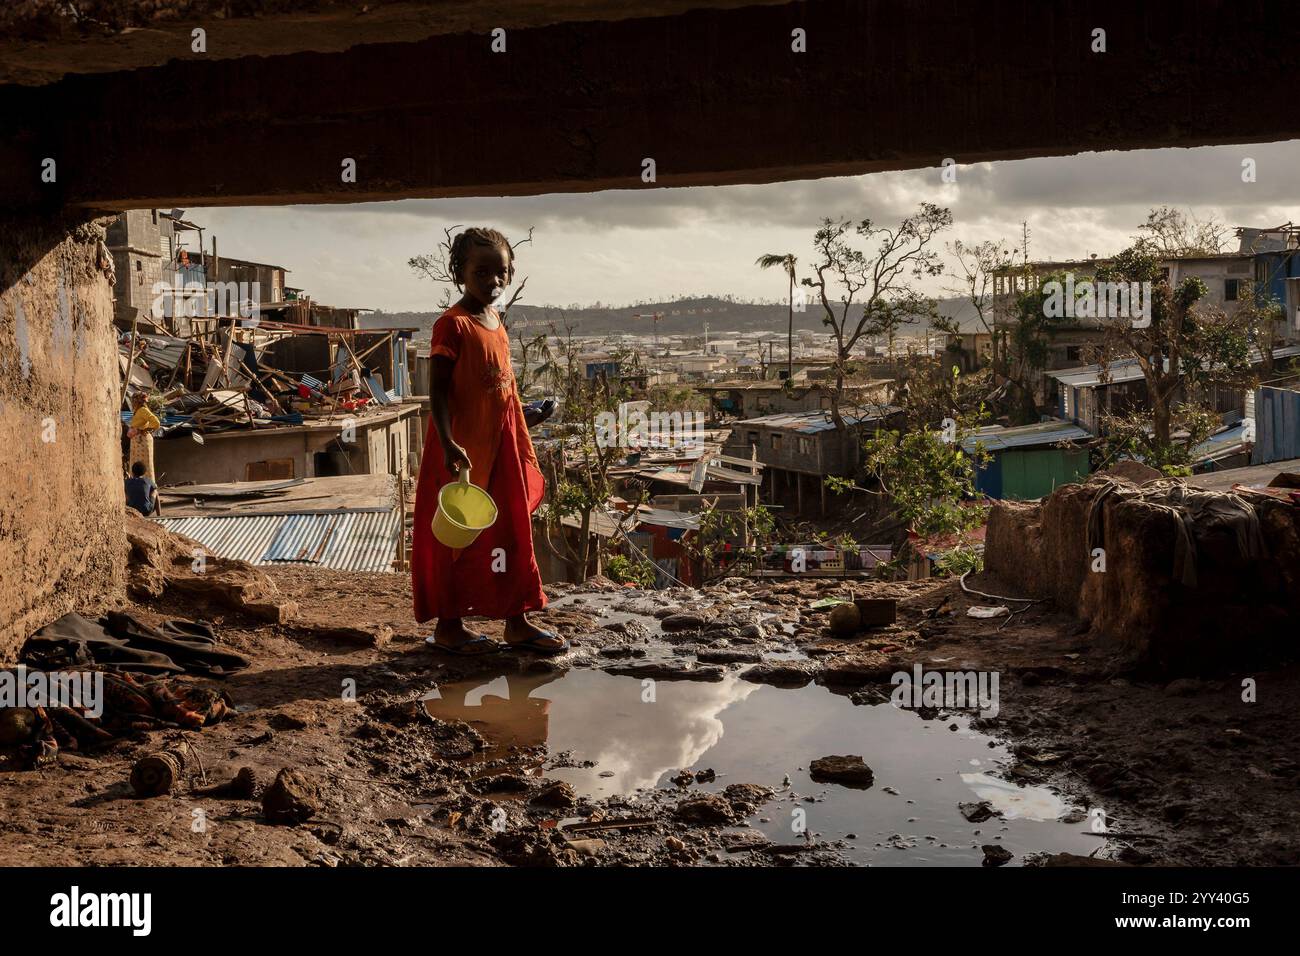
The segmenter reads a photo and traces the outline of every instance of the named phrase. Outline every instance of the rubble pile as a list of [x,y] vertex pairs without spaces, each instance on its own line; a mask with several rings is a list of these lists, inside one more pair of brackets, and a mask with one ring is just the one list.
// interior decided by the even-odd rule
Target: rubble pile
[[[395,402],[403,388],[385,389],[382,381],[364,361],[391,341],[387,336],[359,351],[354,350],[347,335],[319,330],[310,336],[314,348],[301,350],[329,368],[314,369],[318,374],[274,368],[279,344],[291,345],[304,336],[288,334],[269,322],[266,328],[242,328],[243,341],[236,341],[236,323],[208,332],[191,331],[189,337],[124,330],[118,339],[119,361],[127,397],[147,396],[153,416],[145,428],[157,437],[195,436],[234,429],[302,425],[308,419],[359,413]],[[136,425],[134,411],[122,412],[123,421]],[[294,356],[293,349],[284,349],[284,356]]]
[[179,594],[198,605],[232,609],[271,623],[285,623],[298,617],[298,603],[283,598],[274,582],[264,573],[246,562],[215,557],[199,544],[184,536],[170,531],[126,508],[126,527],[130,553],[128,564],[128,586],[131,596],[138,600],[154,600],[167,592]]

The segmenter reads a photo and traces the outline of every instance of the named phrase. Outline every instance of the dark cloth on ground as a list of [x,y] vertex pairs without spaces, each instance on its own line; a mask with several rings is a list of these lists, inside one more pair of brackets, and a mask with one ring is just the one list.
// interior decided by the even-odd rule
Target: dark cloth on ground
[[35,632],[20,650],[20,660],[26,665],[48,670],[80,665],[102,665],[105,669],[158,675],[188,673],[217,677],[225,676],[249,667],[248,658],[218,646],[209,626],[187,621],[168,621],[161,629],[152,627],[123,612],[110,611],[96,622],[72,612]]
[[1250,503],[1237,495],[1196,489],[1174,480],[1151,481],[1136,489],[1107,478],[1091,504],[1088,521],[1088,553],[1104,546],[1104,520],[1103,503],[1111,497],[1124,501],[1138,501],[1170,514],[1175,539],[1173,577],[1186,586],[1193,587],[1197,584],[1197,545],[1223,529],[1234,538],[1239,554],[1245,559],[1256,559],[1265,552],[1258,516]]

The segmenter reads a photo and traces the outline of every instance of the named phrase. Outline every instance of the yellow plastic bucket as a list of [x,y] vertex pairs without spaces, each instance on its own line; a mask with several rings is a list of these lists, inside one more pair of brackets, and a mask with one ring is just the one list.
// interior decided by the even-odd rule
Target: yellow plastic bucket
[[437,540],[449,548],[462,549],[473,543],[481,532],[492,525],[497,517],[497,507],[489,494],[480,488],[470,483],[468,468],[461,468],[459,481],[447,483],[439,492],[438,504],[432,524],[432,531]]

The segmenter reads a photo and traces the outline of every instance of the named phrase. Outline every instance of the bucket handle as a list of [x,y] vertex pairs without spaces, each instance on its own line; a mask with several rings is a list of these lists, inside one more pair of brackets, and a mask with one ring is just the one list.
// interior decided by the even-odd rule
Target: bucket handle
[[458,476],[459,482],[462,486],[468,486],[470,483],[469,477],[470,469],[466,467],[461,468]]

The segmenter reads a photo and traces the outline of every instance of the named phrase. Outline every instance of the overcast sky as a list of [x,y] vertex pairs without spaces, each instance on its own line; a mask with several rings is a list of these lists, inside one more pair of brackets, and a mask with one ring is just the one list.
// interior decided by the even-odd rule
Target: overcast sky
[[[774,299],[786,295],[781,274],[757,269],[753,263],[760,254],[793,252],[805,263],[812,258],[812,236],[822,216],[895,221],[926,200],[951,207],[956,221],[944,240],[1020,239],[1021,221],[1028,221],[1032,259],[1067,259],[1114,253],[1127,244],[1150,207],[1165,204],[1234,225],[1271,226],[1300,218],[1300,140],[1283,143],[1103,153],[957,167],[957,183],[943,184],[939,168],[762,185],[628,190],[518,198],[417,200],[349,205],[191,209],[188,215],[218,237],[219,252],[234,257],[284,265],[292,271],[288,283],[331,305],[401,311],[434,309],[440,289],[415,275],[405,263],[410,256],[433,251],[445,225],[490,224],[515,239],[535,226],[534,241],[519,248],[519,274],[529,276],[524,301],[535,305],[620,304],[692,294]],[[1256,182],[1242,182],[1242,160],[1255,159]],[[944,282],[924,290],[942,295]]]

